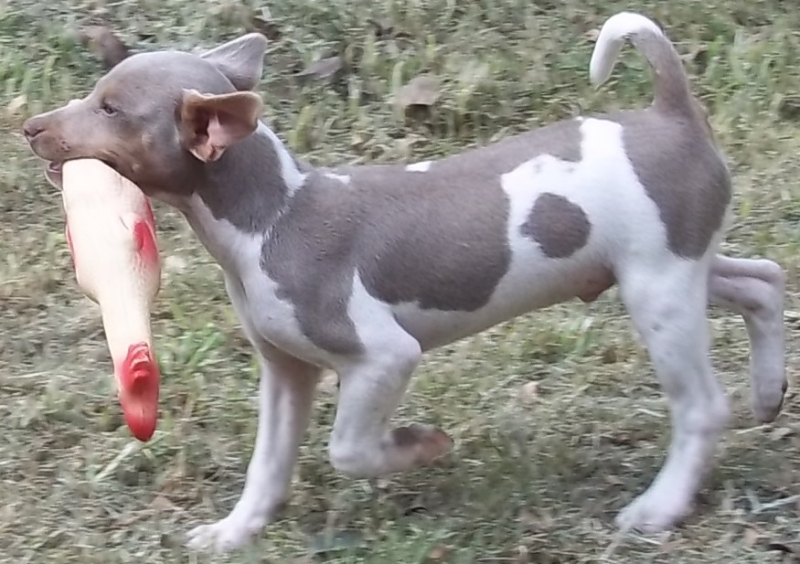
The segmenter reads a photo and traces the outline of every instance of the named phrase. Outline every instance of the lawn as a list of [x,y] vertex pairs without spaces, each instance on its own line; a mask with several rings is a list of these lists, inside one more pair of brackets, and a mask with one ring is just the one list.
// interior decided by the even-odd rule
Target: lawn
[[[266,120],[300,157],[318,165],[422,160],[445,155],[570,115],[650,104],[652,85],[644,60],[628,47],[609,84],[595,91],[587,79],[593,34],[610,14],[623,9],[637,9],[661,22],[679,50],[735,175],[735,222],[723,247],[734,256],[772,258],[787,269],[788,376],[795,381],[800,321],[800,14],[780,0],[673,0],[669,2],[600,0],[286,0],[279,2],[216,0],[0,0],[0,512],[0,562],[104,563],[219,562],[511,563],[778,562],[800,558],[800,396],[790,393],[782,415],[772,425],[757,425],[749,410],[748,345],[742,319],[712,308],[713,362],[731,397],[734,414],[694,515],[671,534],[617,536],[613,516],[650,482],[662,461],[670,429],[666,402],[614,290],[588,306],[578,301],[528,315],[425,356],[397,418],[438,424],[457,441],[454,452],[432,467],[378,481],[345,479],[327,461],[327,440],[335,407],[335,384],[329,378],[321,387],[308,439],[302,447],[291,504],[250,548],[225,556],[196,555],[182,548],[183,536],[192,526],[227,515],[241,489],[255,433],[257,374],[254,359],[223,289],[221,273],[177,213],[156,204],[165,275],[153,321],[163,380],[160,424],[153,441],[143,445],[131,438],[112,392],[111,369],[98,310],[76,286],[64,236],[60,194],[45,182],[41,166],[20,135],[23,118],[84,94],[103,71],[96,53],[82,42],[80,31],[90,24],[108,24],[133,50],[206,48],[254,29],[272,37],[262,84]],[[433,77],[429,111],[405,114],[392,100],[417,76]]]

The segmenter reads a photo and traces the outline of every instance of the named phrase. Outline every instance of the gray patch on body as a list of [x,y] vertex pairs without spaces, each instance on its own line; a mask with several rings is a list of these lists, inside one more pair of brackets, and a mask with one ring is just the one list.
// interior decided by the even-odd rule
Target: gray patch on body
[[732,197],[731,181],[727,167],[709,135],[709,128],[700,117],[686,118],[649,109],[642,111],[621,112],[607,118],[622,124],[625,150],[636,174],[648,195],[656,204],[667,233],[668,246],[673,253],[684,258],[697,259],[706,252],[713,236],[722,227],[726,211]]
[[476,311],[487,304],[510,265],[511,253],[507,233],[510,206],[499,177],[532,158],[545,154],[572,161],[580,160],[580,122],[573,120],[558,123],[440,160],[426,173],[407,171],[403,165],[381,165],[336,168],[333,173],[350,176],[347,184],[318,170],[311,172],[303,186],[293,195],[268,233],[262,252],[262,269],[278,283],[281,297],[292,303],[302,332],[318,346],[333,353],[354,354],[364,350],[347,310],[356,271],[369,294],[389,304],[416,303],[420,308],[447,311]]
[[230,150],[218,161],[206,164],[206,181],[196,183],[196,192],[217,220],[227,220],[239,230],[246,233],[255,234],[264,233],[272,224],[285,201],[288,190],[281,173],[281,163],[273,142],[265,135],[257,132],[234,146],[235,150]]
[[540,247],[544,255],[550,258],[567,258],[585,246],[588,241],[591,225],[586,214],[582,208],[560,195],[545,192],[538,196],[525,223],[520,226],[520,233],[534,240]]

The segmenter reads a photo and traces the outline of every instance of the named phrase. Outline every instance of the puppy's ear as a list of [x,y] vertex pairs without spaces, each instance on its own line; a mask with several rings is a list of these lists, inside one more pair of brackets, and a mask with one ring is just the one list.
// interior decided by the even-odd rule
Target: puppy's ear
[[262,107],[262,100],[257,94],[250,92],[237,92],[221,95],[205,95],[193,90],[184,90],[180,111],[179,129],[182,145],[202,162],[210,162],[219,159],[228,147],[252,134],[257,127]]
[[200,57],[211,63],[226,76],[237,90],[244,91],[254,89],[260,80],[263,72],[263,59],[268,43],[266,37],[258,33],[248,33],[201,54]]

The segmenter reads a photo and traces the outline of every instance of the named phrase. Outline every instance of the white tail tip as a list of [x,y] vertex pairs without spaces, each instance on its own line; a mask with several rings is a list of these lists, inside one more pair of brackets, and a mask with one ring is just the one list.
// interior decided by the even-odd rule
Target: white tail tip
[[615,65],[617,58],[625,40],[634,35],[645,33],[652,33],[663,37],[663,32],[655,22],[640,14],[632,12],[620,12],[610,17],[603,25],[597,39],[590,63],[589,73],[591,82],[595,87],[603,84],[609,77]]

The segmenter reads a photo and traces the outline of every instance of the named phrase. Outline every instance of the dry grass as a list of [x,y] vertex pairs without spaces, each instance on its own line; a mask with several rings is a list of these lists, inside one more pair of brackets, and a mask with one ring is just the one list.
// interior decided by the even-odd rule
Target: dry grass
[[[778,562],[800,544],[800,491],[800,402],[791,397],[776,424],[756,427],[748,410],[747,343],[742,320],[713,310],[714,362],[733,400],[735,415],[696,514],[681,529],[662,537],[615,537],[612,516],[648,484],[662,460],[669,431],[666,404],[613,291],[592,305],[568,304],[516,320],[427,357],[398,416],[439,424],[456,438],[456,452],[434,468],[376,482],[344,480],[330,468],[325,446],[335,403],[330,389],[321,391],[310,435],[302,450],[294,494],[285,519],[267,529],[255,546],[227,557],[211,558],[182,551],[179,542],[189,526],[226,515],[238,495],[254,437],[256,376],[252,357],[223,290],[220,273],[179,217],[161,205],[157,210],[164,255],[169,257],[155,323],[164,381],[162,419],[155,439],[144,447],[131,439],[110,392],[110,366],[97,310],[79,294],[68,259],[58,194],[48,186],[18,131],[23,117],[83,93],[101,72],[95,58],[76,42],[75,29],[100,14],[136,48],[208,46],[243,32],[256,16],[275,21],[283,36],[273,42],[261,91],[269,120],[298,153],[317,164],[420,159],[440,155],[577,112],[647,104],[651,98],[650,80],[640,57],[627,51],[610,87],[595,92],[588,86],[589,32],[617,9],[636,9],[657,17],[678,44],[736,174],[737,221],[725,246],[732,254],[775,258],[789,271],[787,308],[799,311],[800,133],[800,13],[779,0],[578,1],[522,0],[286,0],[255,9],[231,0],[87,0],[83,2],[17,0],[0,2],[0,434],[0,559],[5,562],[309,562],[588,562]],[[392,111],[391,94],[422,72],[442,77],[441,96],[430,118],[405,122]],[[331,80],[300,80],[294,75],[317,59],[337,54],[344,58],[345,72]],[[328,531],[347,541],[342,531],[356,532],[361,541],[312,557],[310,546]],[[790,377],[797,371],[797,325],[789,330]],[[535,398],[521,392],[529,381],[538,383]]]

